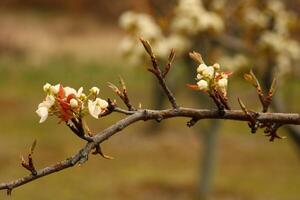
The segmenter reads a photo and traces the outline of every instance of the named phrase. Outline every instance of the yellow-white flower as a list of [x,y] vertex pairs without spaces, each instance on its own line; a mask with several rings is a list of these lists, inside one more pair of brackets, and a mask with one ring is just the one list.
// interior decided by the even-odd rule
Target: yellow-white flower
[[39,124],[40,123],[44,122],[47,118],[48,116],[48,112],[50,108],[54,105],[55,101],[55,97],[51,95],[47,95],[45,100],[41,103],[38,106],[38,110],[37,108],[36,112],[40,118]]
[[202,75],[206,78],[211,79],[214,77],[214,68],[210,66],[206,68],[202,71]]
[[207,90],[208,88],[208,82],[204,80],[201,80],[197,82],[198,88],[201,90]]
[[227,78],[223,78],[219,80],[218,81],[218,86],[221,88],[226,88],[228,83],[228,82]]
[[96,98],[95,101],[93,101],[89,100],[88,103],[88,108],[89,112],[94,118],[98,119],[100,114],[104,112],[105,112],[105,111],[108,106],[108,102],[100,98]]
[[90,90],[91,93],[95,95],[98,95],[100,91],[101,90],[97,87],[92,87]]
[[202,63],[202,64],[199,65],[197,69],[197,72],[201,74],[206,68],[207,70],[207,65]]

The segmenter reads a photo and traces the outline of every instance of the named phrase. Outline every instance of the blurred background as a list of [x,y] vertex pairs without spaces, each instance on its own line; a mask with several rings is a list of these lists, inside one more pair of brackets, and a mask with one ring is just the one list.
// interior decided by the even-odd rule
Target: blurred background
[[[220,62],[222,69],[235,72],[229,81],[229,101],[233,109],[239,109],[236,98],[241,97],[246,105],[253,110],[261,110],[255,89],[243,80],[243,74],[252,68],[260,79],[264,88],[268,88],[273,76],[277,77],[279,84],[271,110],[279,112],[299,112],[299,90],[300,26],[299,22],[300,0],[279,1],[239,0],[172,0],[168,1],[150,0],[126,0],[120,1],[88,0],[1,0],[0,5],[0,132],[0,181],[5,182],[26,175],[27,171],[20,166],[20,155],[26,155],[33,140],[37,138],[37,147],[33,158],[38,169],[62,160],[77,152],[85,143],[72,134],[64,124],[59,124],[57,119],[51,118],[41,125],[35,110],[44,97],[42,86],[47,82],[54,84],[59,83],[76,88],[99,86],[101,98],[114,98],[122,104],[107,86],[107,82],[117,83],[120,74],[126,82],[131,100],[137,106],[140,102],[144,108],[166,108],[170,106],[157,86],[156,81],[146,69],[149,62],[138,40],[140,36],[150,41],[158,57],[163,65],[171,48],[175,48],[177,56],[168,79],[180,105],[187,107],[215,108],[203,94],[188,89],[185,83],[195,83],[197,65],[187,58],[188,52],[195,50],[200,52],[208,65]],[[11,199],[52,199],[57,198],[66,200],[97,199],[153,199],[164,200],[207,199],[250,200],[254,199],[297,200],[300,196],[300,164],[299,160],[300,132],[296,127],[284,127],[278,132],[288,139],[269,142],[262,132],[252,135],[246,123],[223,121],[201,121],[192,128],[185,127],[187,119],[171,119],[161,123],[141,122],[130,127],[103,144],[103,151],[116,159],[108,160],[92,155],[87,163],[43,178],[13,190]],[[99,132],[123,117],[117,113],[99,120],[87,119],[93,132]],[[0,194],[0,199],[8,198],[3,190]]]

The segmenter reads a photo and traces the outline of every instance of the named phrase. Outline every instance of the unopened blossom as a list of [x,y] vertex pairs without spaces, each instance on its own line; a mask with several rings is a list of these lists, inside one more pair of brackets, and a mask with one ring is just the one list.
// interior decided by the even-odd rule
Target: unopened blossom
[[98,95],[100,91],[101,90],[97,87],[93,87],[89,90],[92,94],[97,95]]
[[70,100],[70,104],[71,108],[77,108],[78,106],[79,105],[77,100],[73,98]]
[[222,79],[218,80],[218,86],[222,88],[226,88],[228,83],[228,79],[226,78],[220,78]]
[[201,80],[197,82],[197,87],[198,85],[199,90],[204,90],[204,91],[208,89],[208,82],[204,80]]
[[202,72],[203,77],[210,79],[212,79],[214,76],[214,68],[210,66],[206,68],[202,71]]
[[199,65],[197,69],[197,72],[201,74],[207,67],[207,65],[203,63]]
[[217,63],[216,62],[213,66],[213,67],[215,70],[219,70],[220,69],[220,65]]
[[88,103],[88,108],[89,112],[91,115],[93,117],[97,119],[98,119],[100,114],[105,112],[108,106],[108,102],[100,98],[96,98],[95,101],[89,100]]
[[87,97],[83,92],[79,97],[80,100],[84,101],[88,98]]
[[49,92],[51,87],[51,84],[47,83],[43,86],[44,93],[45,92]]
[[197,74],[197,75],[196,79],[199,80],[200,80],[204,77],[200,74]]

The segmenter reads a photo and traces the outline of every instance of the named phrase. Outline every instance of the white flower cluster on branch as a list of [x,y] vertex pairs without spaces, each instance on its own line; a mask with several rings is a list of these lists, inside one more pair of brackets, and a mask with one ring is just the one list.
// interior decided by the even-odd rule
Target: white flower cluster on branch
[[61,119],[60,120],[68,123],[70,119],[75,118],[82,118],[88,113],[95,118],[99,118],[99,116],[107,110],[108,105],[107,101],[97,97],[100,91],[98,87],[93,87],[89,90],[89,94],[87,95],[83,93],[83,87],[79,88],[77,92],[74,88],[68,87],[63,87],[61,84],[51,85],[47,82],[43,87],[43,89],[46,94],[44,101],[38,105],[36,112],[40,117],[40,123],[44,122],[48,117],[50,115],[54,115]]

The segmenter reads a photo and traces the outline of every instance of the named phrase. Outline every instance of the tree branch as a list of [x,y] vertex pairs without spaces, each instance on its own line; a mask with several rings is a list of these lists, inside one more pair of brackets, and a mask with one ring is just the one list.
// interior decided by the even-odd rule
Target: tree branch
[[[148,109],[133,111],[126,111],[118,108],[115,111],[129,116],[119,121],[113,125],[91,137],[93,141],[90,141],[76,154],[62,161],[52,165],[36,171],[35,175],[31,174],[15,180],[10,182],[0,184],[0,190],[7,190],[9,194],[13,189],[30,182],[40,178],[65,169],[72,167],[77,164],[82,164],[88,160],[88,156],[92,150],[96,148],[103,142],[108,139],[112,136],[121,131],[128,126],[138,121],[145,120],[155,120],[160,119],[160,120],[177,117],[182,117],[191,118],[195,120],[208,119],[224,119],[238,121],[249,121],[249,117],[241,110],[224,110],[224,113],[220,114],[219,110],[196,109],[188,108],[184,108],[161,110],[146,110]],[[284,125],[289,124],[300,125],[300,115],[297,113],[266,113],[258,112],[256,120],[262,123],[272,123]]]

